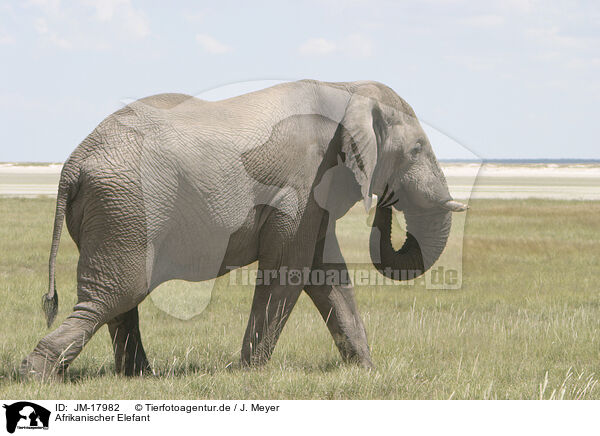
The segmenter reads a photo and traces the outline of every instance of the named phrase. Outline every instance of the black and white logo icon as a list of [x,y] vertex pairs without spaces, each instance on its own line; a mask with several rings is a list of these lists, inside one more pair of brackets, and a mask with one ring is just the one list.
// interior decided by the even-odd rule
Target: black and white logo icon
[[43,407],[31,402],[22,401],[7,405],[2,405],[6,410],[6,430],[10,433],[14,433],[16,429],[48,429],[50,416],[51,412]]

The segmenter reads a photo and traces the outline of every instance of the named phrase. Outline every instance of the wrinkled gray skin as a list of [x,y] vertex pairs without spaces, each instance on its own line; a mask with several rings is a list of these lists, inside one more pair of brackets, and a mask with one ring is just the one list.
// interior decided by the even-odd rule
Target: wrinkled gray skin
[[[260,270],[319,269],[343,271],[346,267],[335,237],[335,220],[362,198],[368,204],[374,193],[379,199],[371,237],[371,255],[375,266],[383,273],[394,278],[407,271],[418,276],[435,262],[445,247],[450,227],[450,213],[466,207],[450,199],[446,182],[427,139],[410,106],[389,88],[376,82],[332,83],[302,81],[280,85],[220,102],[208,102],[181,94],[162,94],[139,100],[109,116],[84,140],[65,163],[60,180],[50,260],[50,285],[43,302],[49,326],[56,315],[58,301],[54,283],[54,266],[63,219],[80,252],[77,274],[78,303],[64,323],[42,339],[21,365],[21,374],[46,378],[63,372],[99,327],[107,324],[113,342],[117,372],[131,375],[151,372],[141,341],[137,307],[156,286],[170,279],[197,281],[211,279],[258,260]],[[291,284],[275,280],[256,287],[241,355],[242,365],[260,365],[268,361],[283,327],[302,290],[306,291],[323,317],[344,360],[372,366],[364,325],[358,314],[351,283],[342,281],[334,284]],[[395,252],[390,241],[391,205],[405,214],[409,234],[403,248]]]

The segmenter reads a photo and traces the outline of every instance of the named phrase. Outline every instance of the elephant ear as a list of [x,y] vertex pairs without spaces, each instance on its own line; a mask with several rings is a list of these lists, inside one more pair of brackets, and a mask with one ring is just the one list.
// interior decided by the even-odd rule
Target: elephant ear
[[353,94],[349,102],[342,120],[342,151],[345,156],[345,163],[353,173],[360,187],[365,207],[368,211],[371,206],[371,185],[380,149],[387,136],[387,125],[382,111],[376,99],[357,94]]

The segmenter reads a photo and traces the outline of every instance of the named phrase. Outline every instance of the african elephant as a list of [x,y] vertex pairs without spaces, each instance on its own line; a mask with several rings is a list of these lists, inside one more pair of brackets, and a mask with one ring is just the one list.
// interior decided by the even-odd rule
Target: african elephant
[[[431,147],[411,107],[391,89],[377,82],[329,83],[305,80],[283,84],[222,101],[210,102],[182,94],[161,94],[135,101],[108,117],[78,146],[65,163],[60,178],[49,265],[49,289],[42,302],[49,327],[57,313],[58,299],[55,287],[55,261],[64,217],[80,254],[77,270],[77,303],[67,320],[40,341],[21,365],[21,374],[45,377],[61,373],[100,327],[107,324],[113,343],[117,372],[132,375],[151,371],[140,336],[137,306],[161,283],[173,279],[200,281],[214,278],[256,261],[265,279],[257,283],[241,353],[242,365],[261,365],[269,360],[281,331],[302,290],[309,295],[322,316],[344,360],[372,366],[365,328],[357,310],[351,281],[343,278],[333,282],[291,281],[285,274],[306,269],[343,272],[347,270],[331,225],[361,198],[368,208],[375,194],[378,199],[369,248],[375,267],[384,274],[397,279],[414,278],[430,268],[446,246],[452,211],[464,211],[466,206],[453,200]],[[392,206],[406,215],[407,239],[400,251],[393,250],[390,231]]]

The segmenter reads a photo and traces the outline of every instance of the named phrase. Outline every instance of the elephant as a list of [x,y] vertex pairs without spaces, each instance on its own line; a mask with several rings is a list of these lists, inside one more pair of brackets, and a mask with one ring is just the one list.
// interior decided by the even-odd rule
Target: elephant
[[[332,83],[301,79],[220,101],[206,101],[185,94],[160,94],[134,101],[106,118],[75,149],[63,166],[59,183],[49,265],[49,289],[43,297],[43,308],[49,328],[57,314],[58,298],[55,283],[55,263],[63,220],[80,253],[77,268],[77,304],[58,328],[45,336],[21,363],[21,375],[48,378],[62,374],[101,325],[107,325],[112,340],[116,372],[129,376],[153,373],[142,344],[137,306],[161,283],[174,279],[197,281],[211,280],[239,267],[258,261],[258,268],[268,280],[257,281],[241,351],[242,368],[267,364],[285,323],[302,291],[306,292],[322,316],[344,361],[367,367],[373,366],[364,325],[358,312],[355,294],[335,233],[335,221],[362,199],[368,210],[377,197],[369,246],[373,266],[387,277],[400,280],[416,278],[430,268],[444,250],[450,230],[452,213],[465,211],[467,206],[451,198],[445,177],[413,109],[389,87],[374,81]],[[392,207],[405,214],[408,232],[403,247],[396,251],[391,244]],[[291,271],[337,271],[339,280],[320,282],[292,280]]]

